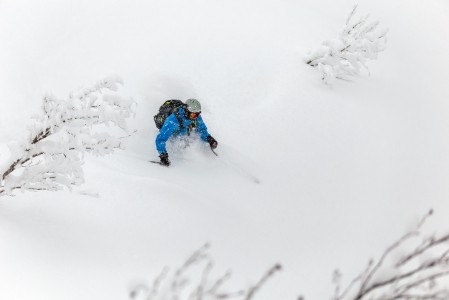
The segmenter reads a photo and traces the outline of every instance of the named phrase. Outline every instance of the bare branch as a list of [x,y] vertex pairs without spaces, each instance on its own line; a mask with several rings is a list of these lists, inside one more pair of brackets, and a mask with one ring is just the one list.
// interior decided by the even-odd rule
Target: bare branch
[[427,240],[426,240],[411,253],[405,257],[400,261],[397,264],[397,266],[401,266],[432,248],[449,241],[449,234],[447,234],[437,239],[431,238]]
[[[441,272],[426,276],[415,281],[413,281],[402,288],[401,289],[401,294],[405,293],[413,289],[423,285],[427,283],[429,283],[439,278],[445,277],[445,276],[449,275],[449,271],[444,271],[446,272]],[[449,291],[449,290],[445,289],[445,290],[439,292],[444,292],[448,293]]]
[[[387,248],[382,254],[376,264],[369,263],[367,269],[352,280],[346,289],[340,294],[340,290],[339,281],[335,282],[336,286],[335,300],[439,300],[445,300],[449,299],[449,289],[442,285],[440,287],[441,280],[449,278],[449,234],[446,234],[438,238],[432,237],[425,239],[412,251],[388,268],[384,266],[387,258],[392,256],[393,251],[405,247],[407,241],[413,237],[420,236],[423,225],[433,213],[432,209],[422,218],[414,230],[412,230],[404,235]],[[360,287],[355,295],[350,298],[351,293],[356,283],[360,283]],[[380,273],[391,274],[381,279],[374,280]],[[415,260],[422,263],[417,265],[409,262]]]
[[21,159],[17,159],[14,163],[12,163],[10,167],[2,174],[2,181],[5,180],[6,177],[15,170],[16,166],[21,163]]
[[37,143],[51,135],[52,131],[52,128],[46,128],[46,129],[36,135],[32,140],[31,144],[37,144]]
[[373,262],[374,261],[370,260],[367,265],[366,269],[360,274],[352,280],[343,292],[339,296],[338,293],[335,297],[336,300],[340,299],[344,299],[348,293],[352,290],[353,286],[358,282],[362,281],[364,277],[365,278],[366,278],[366,274],[368,274],[373,264]]
[[[151,300],[163,300],[170,299],[177,300],[181,299],[196,300],[225,300],[233,298],[243,300],[248,300],[252,299],[255,293],[262,288],[268,279],[282,267],[278,264],[271,268],[258,282],[255,286],[245,290],[241,290],[230,292],[226,291],[220,292],[218,291],[231,276],[230,270],[217,279],[211,281],[212,271],[214,264],[208,252],[210,245],[206,244],[198,250],[194,252],[169,279],[164,271],[164,277],[160,276],[154,281],[152,291],[145,286],[138,285],[130,294],[131,299],[139,293],[143,293],[147,295],[144,299]],[[190,272],[192,267],[199,264],[202,265],[202,272],[198,277],[198,272]],[[165,286],[162,279],[167,279]],[[187,294],[189,296],[184,298]]]
[[148,300],[151,300],[155,298],[158,293],[158,292],[163,281],[166,277],[168,274],[169,270],[166,266],[162,271],[160,275],[156,277],[153,283],[150,295],[149,294]]
[[249,290],[245,300],[249,300],[253,298],[254,294],[265,284],[267,280],[271,277],[277,272],[281,270],[282,270],[282,268],[280,264],[276,264],[270,269],[268,271],[259,281],[256,285]]
[[231,272],[229,271],[227,271],[222,277],[218,278],[214,284],[211,287],[208,292],[210,294],[216,294],[218,290],[226,281],[230,279],[231,275]]
[[[387,249],[383,254],[377,263],[369,273],[367,277],[362,284],[361,289],[360,287],[359,295],[355,298],[360,300],[362,296],[368,293],[379,286],[379,285],[372,285],[371,287],[367,288],[371,280],[374,275],[380,268],[384,262],[386,258],[392,251],[396,249],[407,240],[412,237],[417,235],[417,233],[415,232],[409,232],[411,233],[407,233],[397,241],[394,243],[389,247]],[[381,286],[386,285],[381,283],[380,287]]]

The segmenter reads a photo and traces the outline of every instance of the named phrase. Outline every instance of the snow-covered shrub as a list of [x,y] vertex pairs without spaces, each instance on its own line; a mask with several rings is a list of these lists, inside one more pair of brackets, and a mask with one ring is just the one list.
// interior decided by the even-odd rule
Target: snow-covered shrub
[[341,274],[338,270],[334,272],[335,293],[331,300],[385,300],[389,299],[418,300],[449,300],[449,234],[424,236],[421,233],[424,222],[431,216],[432,210],[421,221],[415,229],[407,233],[387,248],[378,260],[371,260],[363,271],[349,283],[345,289],[341,289]]
[[[84,181],[82,166],[84,162],[84,154],[104,155],[111,153],[117,148],[122,148],[122,139],[111,134],[107,127],[113,125],[127,132],[126,119],[134,115],[134,102],[130,99],[117,95],[118,85],[123,83],[119,77],[111,77],[102,80],[92,86],[70,94],[66,100],[59,100],[50,94],[44,97],[41,112],[33,117],[32,123],[28,128],[28,137],[21,143],[9,143],[10,158],[0,164],[0,196],[11,194],[13,190],[19,189],[23,191],[30,190],[45,190],[54,191],[79,185]],[[107,91],[111,93],[104,94]]]
[[368,69],[365,62],[369,59],[373,60],[377,58],[378,53],[386,49],[386,36],[388,29],[378,29],[379,21],[368,21],[369,16],[355,18],[357,6],[355,6],[347,18],[345,26],[337,39],[329,40],[323,42],[321,47],[305,56],[305,62],[309,65],[317,68],[322,74],[323,81],[327,83],[336,78],[345,80],[349,80],[353,77],[359,75],[362,68]]
[[232,299],[251,300],[266,282],[277,272],[281,270],[281,266],[277,264],[272,267],[262,276],[260,280],[249,288],[236,291],[226,291],[222,289],[231,276],[230,270],[223,275],[215,278],[211,275],[214,263],[209,253],[209,244],[206,244],[187,259],[183,265],[174,272],[170,273],[167,267],[162,272],[153,282],[151,287],[145,284],[138,285],[131,290],[130,297],[133,300],[156,300],[175,299],[179,300],[183,299],[194,300],[211,300]]

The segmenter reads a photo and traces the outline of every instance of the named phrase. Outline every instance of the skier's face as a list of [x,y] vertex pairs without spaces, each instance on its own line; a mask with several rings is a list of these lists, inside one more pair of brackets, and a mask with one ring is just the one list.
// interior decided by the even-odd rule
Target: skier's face
[[195,120],[200,116],[201,112],[193,113],[195,112],[188,112],[188,116],[190,120]]

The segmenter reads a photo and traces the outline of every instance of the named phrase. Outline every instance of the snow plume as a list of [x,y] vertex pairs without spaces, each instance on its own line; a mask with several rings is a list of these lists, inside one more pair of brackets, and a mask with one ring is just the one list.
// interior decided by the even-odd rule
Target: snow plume
[[[84,160],[84,153],[99,155],[111,154],[116,148],[123,148],[122,138],[114,136],[105,130],[105,126],[113,126],[118,127],[129,134],[126,119],[134,115],[134,102],[130,99],[119,96],[115,93],[122,81],[119,77],[110,77],[102,80],[92,86],[70,94],[67,100],[59,100],[50,94],[44,97],[41,112],[33,117],[33,123],[28,126],[29,135],[22,143],[12,143],[8,145],[10,154],[7,164],[2,162],[0,172],[0,196],[10,194],[14,189],[29,190],[45,190],[54,191],[62,189],[64,186],[70,189],[72,185],[81,185],[84,181],[82,167]],[[114,94],[103,94],[108,91]]]
[[379,21],[369,21],[369,15],[357,18],[355,16],[357,4],[348,16],[345,26],[339,35],[338,39],[324,41],[319,49],[308,54],[305,58],[305,62],[309,65],[317,68],[322,74],[322,79],[326,84],[336,78],[338,79],[349,80],[353,77],[359,75],[362,68],[368,69],[365,62],[369,59],[373,60],[377,58],[378,53],[386,50],[386,35],[389,29],[378,29]]

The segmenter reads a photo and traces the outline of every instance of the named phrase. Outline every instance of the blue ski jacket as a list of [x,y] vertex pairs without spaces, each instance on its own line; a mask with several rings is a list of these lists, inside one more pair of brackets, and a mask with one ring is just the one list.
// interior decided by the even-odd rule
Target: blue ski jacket
[[179,121],[174,113],[167,117],[159,133],[156,138],[156,147],[159,154],[167,154],[166,143],[171,136],[190,135],[191,129],[195,128],[195,130],[200,136],[203,141],[207,142],[207,138],[209,135],[206,125],[202,119],[201,115],[195,120],[191,120],[185,117],[183,108],[178,108],[179,116],[183,122],[183,127],[181,128]]

